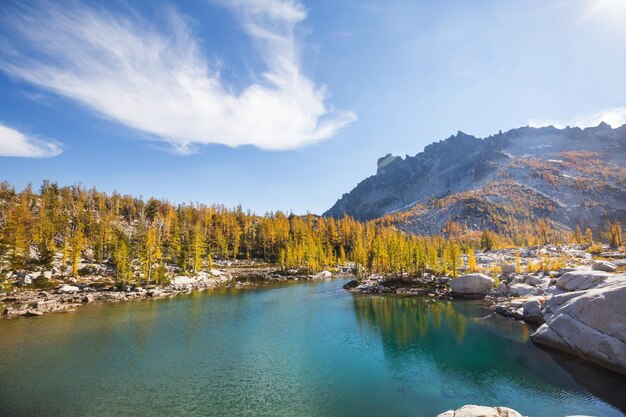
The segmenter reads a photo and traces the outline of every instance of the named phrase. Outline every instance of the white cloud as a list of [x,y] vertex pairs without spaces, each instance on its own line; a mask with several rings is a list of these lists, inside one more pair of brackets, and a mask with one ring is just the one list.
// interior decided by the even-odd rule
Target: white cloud
[[583,7],[581,16],[581,20],[584,21],[592,20],[596,19],[605,24],[614,22],[623,24],[623,20],[626,16],[626,3],[622,0],[587,0],[582,3]]
[[238,92],[223,81],[217,68],[211,68],[183,17],[172,8],[166,12],[165,24],[160,27],[135,13],[121,14],[74,4],[65,7],[56,3],[37,3],[37,7],[19,6],[0,19],[0,27],[4,26],[4,39],[0,38],[0,68],[13,77],[75,100],[106,117],[170,143],[180,153],[190,152],[198,145],[213,143],[235,146],[250,144],[265,149],[294,149],[326,139],[357,118],[353,112],[335,112],[327,103],[326,87],[317,85],[303,74],[299,57],[299,40],[296,35],[296,25],[307,17],[302,4],[289,0],[233,0],[226,4],[240,19],[243,26],[254,42],[267,68],[257,81]]
[[534,127],[541,127],[551,125],[558,128],[563,128],[567,126],[584,128],[596,126],[603,122],[608,123],[611,127],[616,128],[626,124],[626,107],[618,107],[614,108],[608,109],[589,115],[580,115],[568,121],[564,121],[545,119],[532,119],[528,121],[529,126]]
[[40,139],[32,136],[28,136],[14,129],[0,123],[0,156],[9,157],[53,157],[61,153],[62,149],[61,145],[53,141]]

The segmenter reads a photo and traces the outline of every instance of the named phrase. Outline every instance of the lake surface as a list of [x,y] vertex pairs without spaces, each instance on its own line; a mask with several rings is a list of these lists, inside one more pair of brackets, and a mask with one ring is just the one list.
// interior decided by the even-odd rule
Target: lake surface
[[515,321],[491,315],[480,302],[430,302],[425,299],[354,295],[342,289],[345,280],[329,280],[320,282],[284,284],[244,290],[224,289],[161,300],[86,306],[71,314],[53,314],[35,318],[0,322],[0,415],[5,416],[285,416],[430,416],[467,403],[511,406],[526,415],[547,417],[574,414],[621,417],[626,409],[626,382],[621,377],[569,357],[537,348],[527,339],[531,329]]

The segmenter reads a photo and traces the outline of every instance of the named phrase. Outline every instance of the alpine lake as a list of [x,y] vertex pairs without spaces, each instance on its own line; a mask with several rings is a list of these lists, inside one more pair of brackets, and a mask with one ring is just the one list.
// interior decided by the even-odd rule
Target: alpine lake
[[427,298],[366,295],[355,295],[343,289],[345,278],[310,282],[270,284],[244,289],[218,289],[159,300],[87,305],[70,314],[50,314],[31,319],[0,320],[0,416],[26,416],[430,416],[468,404],[507,406],[527,416],[623,416],[626,409],[626,379],[570,356],[536,347],[528,338],[534,329],[523,323],[491,314],[482,301],[435,301]]

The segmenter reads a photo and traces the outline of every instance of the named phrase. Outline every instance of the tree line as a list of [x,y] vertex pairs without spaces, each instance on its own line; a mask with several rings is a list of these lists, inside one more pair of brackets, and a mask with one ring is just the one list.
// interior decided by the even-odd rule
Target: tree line
[[[110,195],[78,185],[63,187],[45,180],[39,190],[34,192],[30,185],[18,192],[6,182],[0,184],[0,257],[4,270],[49,270],[59,258],[65,274],[77,276],[82,260],[112,265],[117,282],[139,281],[164,283],[175,273],[191,274],[212,269],[214,260],[254,259],[277,265],[284,270],[296,269],[311,273],[349,262],[353,263],[357,273],[373,273],[421,275],[425,272],[455,276],[461,269],[472,268],[473,250],[479,248],[487,250],[515,246],[511,237],[489,231],[471,232],[456,224],[448,224],[440,236],[417,236],[404,233],[393,226],[379,221],[359,222],[348,216],[338,219],[317,216],[287,214],[279,211],[258,215],[238,207],[231,209],[219,205],[189,204],[173,204],[166,200],[144,199],[114,192]],[[534,236],[545,243],[562,238],[547,221],[535,225]],[[578,229],[565,238],[571,241],[593,240],[590,230],[584,234]],[[614,223],[609,230],[613,240],[621,245],[621,225]],[[469,266],[462,259],[461,254],[469,254]]]

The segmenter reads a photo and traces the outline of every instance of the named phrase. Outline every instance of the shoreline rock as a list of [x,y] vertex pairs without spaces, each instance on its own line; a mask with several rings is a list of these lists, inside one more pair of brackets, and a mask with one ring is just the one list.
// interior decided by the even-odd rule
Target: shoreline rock
[[356,294],[393,294],[403,296],[427,296],[442,299],[446,299],[450,298],[450,290],[447,277],[438,277],[426,276],[419,279],[387,278],[379,275],[375,275],[363,280],[352,280],[343,286],[343,288]]
[[436,416],[439,417],[523,417],[520,413],[510,408],[504,407],[492,407],[473,405],[466,405],[456,410],[449,410]]
[[[560,277],[565,281],[564,285],[558,285],[565,291],[550,297],[543,310],[545,322],[530,338],[535,343],[564,351],[622,374],[626,374],[626,302],[626,274],[604,276],[600,279],[592,280],[585,272],[578,275]],[[575,282],[579,285],[570,285]]]
[[448,282],[453,296],[455,295],[468,296],[482,296],[486,295],[488,291],[492,290],[494,286],[494,279],[486,275],[479,273],[474,273],[472,274],[466,274],[452,279]]
[[[481,269],[500,267],[499,284],[495,289],[493,280],[489,276],[478,274],[467,274],[457,278],[437,277],[427,274],[422,278],[412,280],[374,275],[359,281],[351,281],[343,287],[356,294],[387,294],[427,296],[440,299],[459,298],[484,298],[497,314],[539,326],[530,337],[534,343],[567,352],[616,372],[626,375],[626,280],[626,274],[616,274],[626,263],[618,253],[611,253],[611,261],[594,259],[580,247],[566,246],[559,249],[549,246],[518,250],[522,258],[534,258],[550,253],[567,254],[566,263],[561,257],[558,262],[566,264],[558,270],[520,273],[514,271],[511,262],[515,250],[504,250],[476,254]],[[535,260],[522,261],[522,266]]]
[[[61,283],[54,289],[41,290],[24,288],[16,289],[7,294],[0,293],[0,319],[38,316],[49,313],[60,312],[70,312],[85,304],[98,303],[109,303],[143,299],[156,299],[221,287],[234,288],[254,287],[261,283],[308,280],[328,279],[334,276],[347,276],[342,270],[335,274],[326,270],[314,275],[303,274],[299,271],[281,271],[273,267],[262,267],[246,266],[220,270],[214,269],[209,272],[202,271],[194,276],[178,275],[173,277],[167,286],[150,285],[146,287],[130,284],[116,285],[103,283],[100,276],[81,282],[73,280],[71,285],[67,283]],[[18,274],[18,279],[29,274]]]

